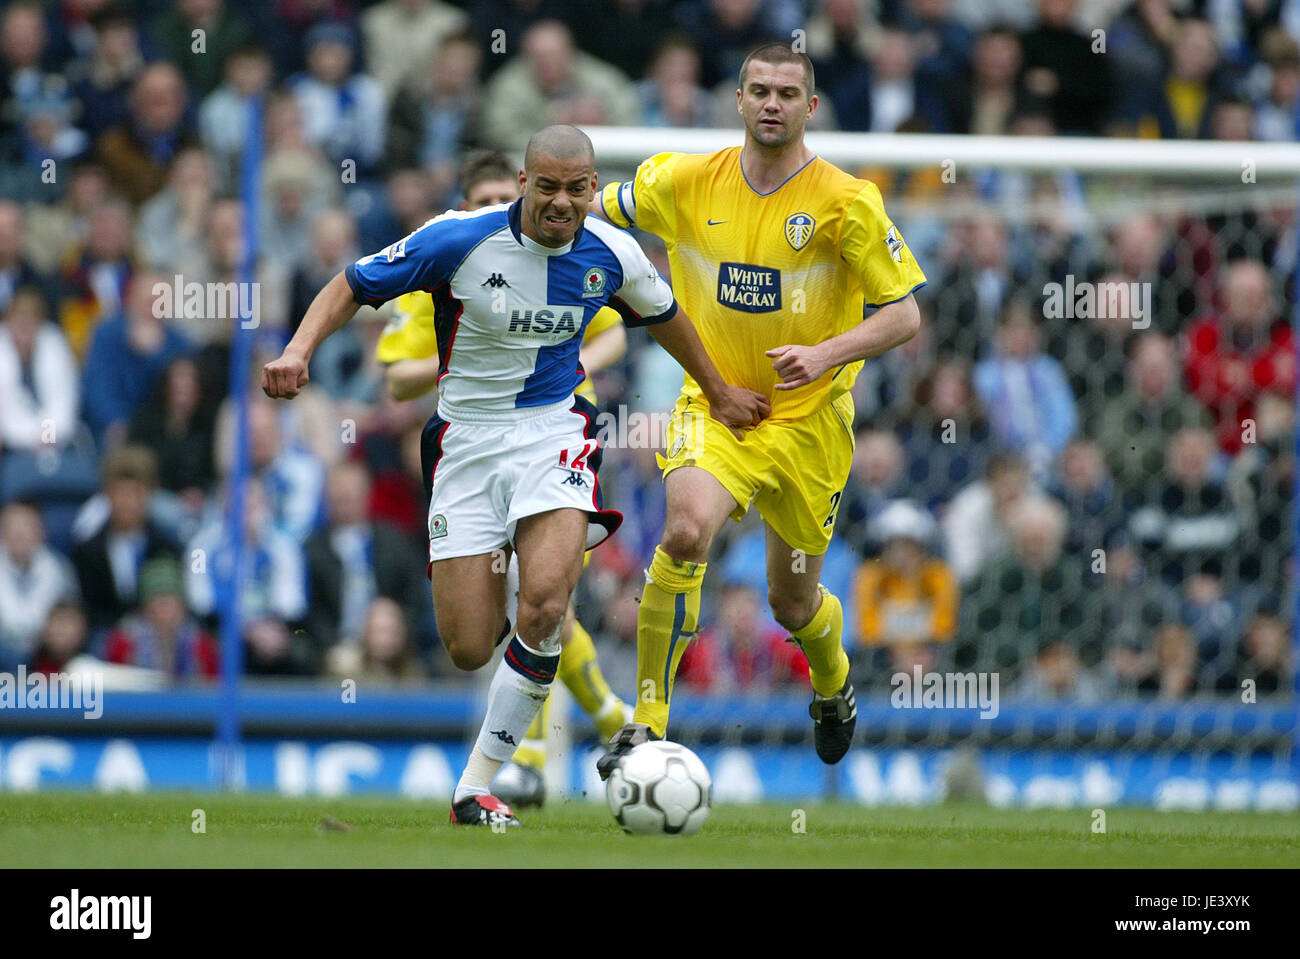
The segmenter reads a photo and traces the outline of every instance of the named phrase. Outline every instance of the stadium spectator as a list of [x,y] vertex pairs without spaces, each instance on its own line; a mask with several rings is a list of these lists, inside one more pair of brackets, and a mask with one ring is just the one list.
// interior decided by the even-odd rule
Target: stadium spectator
[[137,24],[125,7],[110,3],[92,18],[94,43],[93,51],[82,76],[72,87],[73,94],[81,106],[80,126],[95,140],[109,128],[126,121],[129,114],[128,102],[131,90],[145,66]]
[[1024,461],[1013,453],[998,453],[989,459],[985,477],[963,488],[950,502],[941,522],[945,543],[945,558],[962,584],[970,584],[990,562],[1006,554],[1010,539],[1008,528],[1009,516],[1030,494],[1030,475]]
[[[280,531],[286,534],[297,544],[302,544],[317,529],[322,517],[325,470],[320,460],[286,440],[279,409],[259,392],[250,397],[248,412],[248,447],[250,472],[261,482],[257,493],[263,502],[262,514]],[[220,416],[216,444],[219,473],[227,477],[233,460],[233,435],[230,408],[230,403]],[[332,427],[333,441],[338,446],[338,427]]]
[[1147,551],[1160,574],[1173,585],[1198,572],[1210,572],[1217,576],[1236,573],[1236,552],[1243,525],[1228,495],[1218,467],[1213,436],[1206,430],[1182,429],[1170,440],[1161,477],[1154,496],[1147,498],[1131,517],[1130,530]]
[[943,284],[934,284],[936,291],[935,338],[941,347],[969,357],[982,358],[989,352],[999,321],[1021,282],[1015,273],[1006,223],[989,213],[981,215],[951,231],[952,249],[957,253]]
[[1080,438],[1071,442],[1062,454],[1057,477],[1049,484],[1047,492],[1058,500],[1066,509],[1068,529],[1065,548],[1070,552],[1088,559],[1127,523],[1122,498],[1107,467],[1100,446],[1092,439]]
[[1048,353],[1063,360],[1072,394],[1079,398],[1079,412],[1084,424],[1095,424],[1107,403],[1124,391],[1126,358],[1138,328],[1145,328],[1152,318],[1144,313],[1148,307],[1120,273],[1101,274],[1091,286],[1093,308],[1080,317],[1068,318],[1076,310],[1063,310],[1065,317],[1049,317],[1044,320]]
[[62,295],[59,310],[60,321],[77,358],[84,358],[97,327],[104,319],[115,315],[122,309],[134,269],[132,253],[132,216],[130,208],[120,200],[108,199],[89,212],[84,242],[68,247],[60,272]]
[[486,142],[483,89],[478,78],[483,55],[480,43],[468,34],[455,34],[445,39],[438,56],[428,61],[418,80],[399,91],[392,103],[387,122],[388,141],[385,160],[389,171],[418,166],[433,177],[433,192],[451,206],[461,159],[470,150],[482,148]]
[[693,44],[682,36],[669,36],[655,52],[648,74],[636,87],[641,106],[640,124],[646,126],[681,127],[706,127],[711,125],[714,107],[712,97],[699,85],[700,57]]
[[144,563],[155,558],[177,555],[177,545],[168,533],[148,516],[148,504],[157,479],[157,463],[149,449],[133,446],[123,446],[105,456],[103,467],[103,491],[107,500],[107,519],[98,531],[75,546],[71,554],[88,620],[93,631],[109,628],[138,607],[139,574]]
[[1140,334],[1134,341],[1126,369],[1124,391],[1108,402],[1097,419],[1093,432],[1103,446],[1108,464],[1124,491],[1140,493],[1159,477],[1170,439],[1179,430],[1187,428],[1205,428],[1211,425],[1211,418],[1204,408],[1184,391],[1180,378],[1175,345],[1171,339],[1157,331]]
[[193,534],[207,504],[206,491],[212,487],[215,477],[213,454],[214,411],[205,391],[195,359],[183,356],[172,360],[156,384],[149,398],[137,408],[130,425],[128,442],[152,449],[159,465],[159,491],[166,501],[165,507],[184,539]]
[[1151,329],[1173,336],[1180,333],[1187,318],[1196,311],[1197,289],[1178,273],[1180,265],[1173,254],[1174,241],[1163,224],[1152,213],[1140,212],[1122,220],[1109,236],[1112,266],[1121,282],[1147,284],[1151,292],[1150,300],[1154,315],[1151,319]]
[[[58,202],[34,206],[23,226],[21,246],[36,271],[51,278],[48,298],[53,308],[61,310],[63,301],[62,292],[55,287],[53,280],[73,249],[81,246],[89,233],[89,224],[92,212],[100,207],[110,195],[107,176],[102,166],[92,160],[83,159],[72,165],[71,171],[60,175],[68,180]],[[4,264],[4,244],[0,241],[0,264]],[[6,288],[0,281],[0,296]]]
[[907,499],[890,503],[878,516],[872,530],[873,537],[882,544],[878,558],[863,563],[857,571],[854,584],[855,604],[858,616],[859,655],[854,657],[864,683],[872,677],[897,671],[910,672],[915,664],[930,672],[939,665],[941,644],[949,643],[955,633],[961,592],[955,576],[944,562],[928,550],[937,527],[926,509]]
[[1254,122],[1254,138],[1262,141],[1293,142],[1300,138],[1300,39],[1294,38],[1282,30],[1272,30],[1261,41],[1261,53],[1268,69],[1267,92],[1257,105]]
[[1019,35],[1007,27],[995,27],[980,34],[974,43],[971,56],[971,71],[969,76],[950,76],[938,80],[940,92],[937,97],[943,117],[934,132],[965,133],[984,135],[1005,135],[1009,132],[1011,121],[1025,101],[1025,94],[1020,80],[1023,57]]
[[1097,134],[1101,131],[1112,107],[1109,68],[1105,57],[1095,50],[1095,38],[1078,30],[1072,23],[1078,0],[1038,0],[1039,23],[1021,36],[1024,61],[1024,84],[1029,94],[1044,104],[1052,118],[1055,129],[1064,134]]
[[975,390],[988,414],[993,435],[1000,445],[1023,456],[1037,477],[1045,477],[1052,461],[1061,453],[1077,428],[1078,413],[1064,370],[1059,361],[1039,350],[1039,333],[1029,303],[1022,299],[1008,303],[998,330],[997,345],[994,355],[977,363],[972,374]]
[[200,147],[186,149],[177,155],[169,170],[167,186],[144,204],[139,212],[135,234],[136,245],[146,266],[162,271],[177,272],[201,255],[207,241],[206,233],[210,212],[217,193],[216,171],[211,155]]
[[1159,628],[1155,633],[1154,646],[1148,669],[1137,681],[1136,688],[1140,694],[1153,695],[1161,699],[1182,699],[1198,691],[1198,669],[1197,644],[1192,634],[1186,627],[1176,624],[1169,624]]
[[1219,688],[1225,692],[1231,692],[1243,697],[1248,689],[1255,697],[1285,695],[1294,688],[1291,635],[1286,623],[1278,617],[1264,614],[1254,617],[1247,626],[1241,642],[1234,676],[1229,681],[1220,681]]
[[817,85],[822,96],[833,104],[840,128],[846,131],[867,131],[871,117],[871,74],[865,67],[869,59],[874,28],[874,12],[865,0],[824,0],[817,8],[807,25],[807,52],[815,67]]
[[48,34],[40,4],[32,2],[17,2],[9,5],[0,19],[0,145],[12,149],[15,133],[13,122],[22,112],[25,105],[61,87],[63,79],[51,72],[47,56]]
[[1296,369],[1293,332],[1288,322],[1279,318],[1270,275],[1261,263],[1243,259],[1228,266],[1223,275],[1221,312],[1203,318],[1188,331],[1186,343],[1186,376],[1189,388],[1214,416],[1220,448],[1230,454],[1240,451],[1247,420],[1254,419],[1255,403],[1260,393],[1269,389],[1289,396],[1296,387]]
[[871,55],[871,84],[867,128],[870,132],[893,133],[909,122],[922,105],[914,74],[915,65],[908,35],[900,30],[884,29],[879,35]]
[[171,680],[212,680],[219,675],[219,649],[213,637],[201,627],[186,608],[182,575],[179,565],[173,558],[159,558],[144,564],[139,575],[140,610],[124,618],[105,638],[102,657],[108,662],[158,671]]
[[46,300],[42,313],[56,306],[50,279],[37,269],[24,254],[25,218],[21,207],[14,201],[0,199],[0,314],[7,311],[18,291],[25,287],[35,289]]
[[358,177],[374,172],[384,153],[384,128],[387,104],[382,86],[371,76],[356,71],[354,56],[356,38],[352,29],[336,24],[322,24],[313,27],[304,40],[307,51],[308,72],[291,79],[288,85],[302,109],[303,127],[307,139],[321,150],[329,161]]
[[[289,272],[303,267],[311,256],[311,226],[321,214],[334,207],[335,188],[325,191],[319,189],[320,178],[328,168],[309,152],[293,150],[278,152],[269,158],[263,173],[264,202],[266,207],[260,229],[260,239],[263,255],[263,266],[272,265]],[[232,199],[222,203],[231,220],[239,219],[241,232],[229,232],[229,243],[210,257],[214,266],[223,272],[236,269],[239,264],[236,254],[242,251],[242,205]]]
[[429,676],[409,639],[408,621],[397,602],[382,596],[372,600],[367,609],[359,640],[344,642],[330,650],[328,660],[330,673],[337,678],[354,680],[358,685],[386,685],[420,683]]
[[[575,0],[568,22],[575,29],[577,42],[586,52],[611,65],[628,77],[639,78],[647,76],[652,70],[652,63],[673,23],[674,0]],[[599,30],[589,28],[599,23]]]
[[873,555],[870,540],[870,525],[891,500],[904,497],[908,492],[906,452],[893,431],[864,429],[857,432],[849,477],[839,504],[838,517],[850,545],[861,555]]
[[[1119,83],[1120,114],[1126,91],[1151,89],[1158,86],[1167,69],[1171,49],[1177,38],[1178,20],[1174,11],[1174,0],[1136,0],[1119,14],[1108,30],[1108,55],[1114,59],[1112,77]],[[1124,131],[1129,135],[1136,131]]]
[[49,609],[36,646],[30,657],[28,668],[30,672],[48,675],[65,670],[74,659],[84,653],[88,637],[86,617],[80,605],[71,600],[61,600]]
[[377,596],[397,601],[412,632],[426,625],[428,585],[420,552],[412,548],[409,539],[391,526],[373,521],[370,514],[372,484],[367,468],[358,462],[346,461],[331,468],[326,487],[328,524],[307,541],[305,553],[308,565],[310,609],[307,615],[307,632],[323,651],[341,642],[357,643],[361,638],[370,606]]
[[468,14],[453,5],[436,0],[383,0],[368,8],[360,17],[367,71],[378,81],[386,99],[391,102],[403,87],[418,83],[417,72],[423,70],[425,64],[438,62],[444,52],[444,43],[449,37],[465,30],[469,24]]
[[1293,399],[1266,392],[1257,402],[1255,442],[1245,445],[1232,462],[1226,482],[1235,509],[1243,522],[1243,534],[1239,551],[1241,577],[1245,583],[1277,583],[1283,581],[1291,553],[1290,528],[1290,511],[1293,498],[1295,465],[1294,447],[1295,427]]
[[[34,288],[23,288],[10,299],[0,324],[0,414],[0,450],[8,457],[18,450],[30,455],[41,449],[69,443],[77,431],[80,393],[78,385],[79,373],[75,359],[61,330],[48,319],[47,303]],[[6,461],[0,469],[10,468]]]
[[1024,677],[1015,687],[1020,698],[1032,701],[1069,701],[1086,703],[1102,701],[1105,692],[1103,686],[1084,666],[1076,649],[1068,643],[1056,641],[1047,643],[1037,652]]
[[[155,62],[140,73],[131,92],[128,118],[104,131],[95,144],[97,155],[106,168],[113,187],[137,206],[154,195],[165,184],[167,167],[180,150],[198,143],[187,116],[189,96],[179,69],[167,62]],[[187,61],[205,60],[205,57],[186,57]]]
[[[701,4],[685,6],[681,13],[688,18],[685,24],[701,52],[703,85],[707,88],[722,87],[734,92],[741,65],[749,51],[779,34],[779,28],[765,21],[762,0],[705,0]],[[789,34],[783,34],[782,39],[789,40]]]
[[47,545],[39,512],[29,504],[14,501],[0,508],[0,672],[11,672],[18,664],[28,662],[36,648],[50,612],[59,602],[76,597],[76,580],[69,562]]
[[235,187],[249,123],[249,107],[255,98],[263,97],[270,91],[273,78],[273,65],[268,51],[262,46],[250,43],[233,49],[225,64],[223,83],[204,98],[199,108],[198,123],[203,145],[210,152],[219,172],[222,182],[231,188]]
[[1056,645],[1064,646],[1070,655],[1090,664],[1100,659],[1101,643],[1095,609],[1085,585],[1085,569],[1077,556],[1063,552],[1067,519],[1062,507],[1050,499],[1035,499],[1019,504],[1009,516],[1011,553],[990,563],[977,578],[963,602],[961,634],[966,651],[974,651],[981,668],[1008,669],[1013,672],[1039,656],[1039,668],[1045,651],[1052,665],[1064,668],[1063,652],[1051,650]]
[[715,694],[772,692],[783,687],[799,688],[798,683],[807,681],[808,661],[789,639],[787,632],[774,625],[765,625],[759,596],[750,586],[728,583],[722,587],[716,622],[703,629],[683,655],[677,674],[678,687]]
[[160,314],[158,287],[172,286],[171,278],[153,271],[141,271],[132,279],[124,312],[102,323],[96,328],[87,359],[83,386],[84,416],[98,442],[110,449],[125,438],[132,416],[172,360],[189,352],[192,347],[184,334]]
[[355,28],[356,15],[354,5],[347,0],[276,0],[273,16],[273,26],[268,37],[278,77],[290,77],[306,69],[308,48],[303,40],[311,30],[320,25],[339,25],[351,29]]
[[923,495],[927,507],[938,509],[947,504],[961,488],[985,475],[989,460],[995,451],[991,433],[982,409],[974,394],[969,367],[964,361],[950,359],[936,364],[915,386],[911,408],[899,419],[898,435],[903,445],[908,479],[917,498]]
[[522,37],[523,53],[506,64],[489,83],[485,106],[485,120],[488,139],[503,150],[521,153],[531,132],[543,124],[566,123],[581,125],[636,125],[638,114],[636,91],[628,79],[612,67],[575,48],[569,28],[557,20],[535,22]]
[[1181,583],[1181,607],[1179,619],[1193,634],[1206,673],[1212,677],[1231,674],[1236,640],[1244,627],[1248,615],[1246,595],[1232,588],[1218,564],[1208,563],[1190,573]]
[[242,15],[222,0],[179,0],[154,20],[154,40],[165,59],[179,66],[191,91],[201,97],[206,95],[219,85],[225,64],[231,53],[252,36],[252,29]]
[[[246,553],[241,608],[246,672],[251,675],[315,675],[321,670],[321,651],[301,627],[307,613],[306,572],[302,549],[291,537],[279,531],[272,521],[261,481],[248,479],[244,488],[243,534]],[[200,530],[187,546],[186,591],[191,608],[207,628],[215,628],[231,595],[234,572],[233,541],[228,537],[223,518],[218,516]]]
[[1148,571],[1139,552],[1126,533],[1118,531],[1103,543],[1104,567],[1099,567],[1095,560],[1090,562],[1090,570],[1099,570],[1091,579],[1096,605],[1100,612],[1101,629],[1107,646],[1106,657],[1119,689],[1135,693],[1137,679],[1144,674],[1149,657],[1150,639],[1161,626],[1178,622],[1181,611],[1181,601],[1177,592]]
[[975,38],[970,28],[953,15],[951,0],[907,0],[900,23],[909,36],[916,64],[915,73],[917,89],[922,101],[937,101],[952,82],[967,79],[970,73]]
[[1212,25],[1203,19],[1191,17],[1179,20],[1171,47],[1169,67],[1156,86],[1131,88],[1121,109],[1130,129],[1140,137],[1174,139],[1206,138],[1210,133],[1210,119],[1219,100],[1228,92],[1220,59],[1219,43]]

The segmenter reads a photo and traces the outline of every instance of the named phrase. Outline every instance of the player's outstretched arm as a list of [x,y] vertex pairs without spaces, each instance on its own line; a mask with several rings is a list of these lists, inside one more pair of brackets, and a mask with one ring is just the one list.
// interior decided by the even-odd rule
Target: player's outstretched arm
[[429,392],[436,384],[440,366],[439,356],[435,356],[397,360],[388,365],[385,371],[385,380],[389,396],[396,401],[405,401],[417,398]]
[[272,398],[293,398],[308,381],[308,364],[315,350],[325,338],[343,326],[359,308],[345,274],[340,271],[313,300],[297,331],[285,348],[280,358],[265,365],[263,370],[262,385],[264,392]]
[[696,381],[709,404],[711,415],[734,431],[755,426],[770,413],[770,406],[765,396],[748,389],[725,383],[704,347],[694,326],[685,312],[678,308],[667,322],[652,324],[646,328],[656,340],[683,368]]
[[818,344],[806,345],[785,345],[766,351],[765,355],[773,358],[773,367],[782,381],[774,386],[778,390],[791,390],[813,383],[831,369],[879,355],[910,340],[918,331],[920,324],[920,312],[913,296],[909,296],[881,307],[871,316],[844,333]]

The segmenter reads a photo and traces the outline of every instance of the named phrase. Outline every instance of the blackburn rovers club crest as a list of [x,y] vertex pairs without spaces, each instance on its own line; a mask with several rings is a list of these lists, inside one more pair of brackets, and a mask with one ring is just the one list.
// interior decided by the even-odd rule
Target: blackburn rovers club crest
[[429,527],[429,534],[431,539],[441,538],[447,536],[447,522],[444,514],[436,514],[430,518]]
[[597,297],[604,293],[606,285],[606,275],[604,270],[598,267],[588,268],[584,275],[582,296],[586,298]]
[[808,243],[814,233],[815,221],[807,212],[800,212],[790,215],[785,221],[784,233],[787,240],[795,251],[799,251]]

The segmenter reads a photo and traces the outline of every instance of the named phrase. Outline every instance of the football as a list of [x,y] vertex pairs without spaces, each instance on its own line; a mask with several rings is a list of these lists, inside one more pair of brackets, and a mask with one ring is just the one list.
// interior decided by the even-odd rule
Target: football
[[661,741],[653,741],[639,745],[628,753],[607,779],[607,799],[611,812],[624,831],[633,834],[658,834],[689,835],[698,831],[708,817],[711,804],[711,778],[703,762],[690,750],[679,744]]

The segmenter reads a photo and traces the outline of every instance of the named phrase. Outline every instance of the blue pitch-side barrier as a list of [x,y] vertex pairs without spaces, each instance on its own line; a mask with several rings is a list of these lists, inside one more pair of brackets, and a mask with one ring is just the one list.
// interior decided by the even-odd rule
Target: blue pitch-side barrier
[[[886,699],[859,698],[859,727],[864,740],[839,767],[825,768],[810,750],[805,696],[710,698],[680,695],[674,705],[673,735],[695,746],[714,775],[718,800],[809,800],[838,797],[869,804],[930,803],[943,797],[944,771],[956,745],[974,742],[988,797],[995,803],[1050,806],[1153,805],[1169,808],[1300,809],[1300,779],[1292,747],[1298,721],[1294,704],[1197,702],[1181,704],[1119,703],[1073,705],[1003,702],[996,717],[981,719],[978,710],[895,709]],[[357,689],[356,702],[345,702],[337,687],[245,685],[237,700],[237,719],[245,735],[234,780],[246,789],[296,795],[390,794],[444,800],[467,756],[467,737],[478,726],[482,705],[475,692],[460,687],[403,691]],[[92,721],[72,709],[0,709],[0,790],[61,788],[209,790],[221,785],[224,763],[213,739],[224,706],[221,691],[209,688],[151,693],[105,691],[102,716]],[[573,797],[604,795],[593,771],[597,745],[586,737],[566,759]],[[588,735],[585,719],[573,717],[578,738]]]

